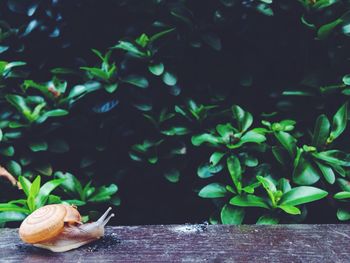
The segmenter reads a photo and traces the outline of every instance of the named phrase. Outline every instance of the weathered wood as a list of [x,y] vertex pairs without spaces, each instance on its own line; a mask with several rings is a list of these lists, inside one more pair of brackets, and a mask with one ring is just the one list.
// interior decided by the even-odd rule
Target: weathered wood
[[0,262],[126,262],[309,262],[350,262],[350,225],[288,225],[266,226],[185,225],[159,225],[157,226],[131,226],[109,227],[104,239],[69,252],[63,253],[53,253],[22,243],[18,237],[16,229],[0,229]]

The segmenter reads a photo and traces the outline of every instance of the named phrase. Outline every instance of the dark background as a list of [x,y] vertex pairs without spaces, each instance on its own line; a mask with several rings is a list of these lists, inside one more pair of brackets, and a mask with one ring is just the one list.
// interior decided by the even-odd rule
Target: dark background
[[[345,37],[335,37],[329,40],[321,41],[316,39],[315,31],[305,26],[300,19],[306,10],[296,1],[275,1],[270,7],[275,11],[273,16],[264,15],[256,9],[259,1],[233,1],[235,6],[227,7],[220,1],[179,1],[55,0],[51,1],[19,1],[2,1],[0,8],[0,18],[23,33],[6,40],[4,44],[9,46],[8,50],[0,55],[2,60],[17,60],[26,61],[30,70],[28,78],[43,82],[51,78],[50,69],[57,67],[76,68],[97,63],[91,48],[103,51],[116,44],[120,39],[137,37],[144,32],[151,34],[159,31],[151,24],[159,20],[176,27],[177,33],[166,37],[157,56],[165,60],[168,66],[176,71],[180,79],[181,93],[177,96],[170,95],[158,79],[152,80],[151,87],[146,91],[122,89],[115,95],[120,102],[118,107],[104,114],[97,114],[91,110],[97,103],[102,102],[109,96],[102,92],[89,95],[71,109],[71,118],[67,118],[64,126],[49,134],[42,128],[34,128],[28,133],[28,137],[59,136],[68,140],[71,146],[70,152],[53,159],[55,170],[70,171],[84,182],[91,178],[99,184],[115,182],[118,186],[122,204],[117,210],[114,224],[159,224],[195,222],[204,222],[213,210],[213,204],[198,197],[196,192],[204,183],[196,175],[197,166],[208,157],[209,152],[189,148],[187,155],[174,162],[183,168],[180,182],[175,185],[162,178],[162,170],[173,164],[168,159],[156,165],[133,162],[127,154],[133,144],[142,142],[143,138],[155,138],[154,129],[132,105],[134,101],[151,101],[154,113],[165,107],[171,108],[189,98],[194,98],[202,103],[210,103],[217,94],[224,97],[221,107],[239,104],[255,115],[278,111],[281,117],[297,119],[299,127],[312,127],[316,118],[322,111],[334,112],[344,100],[343,96],[283,97],[281,92],[293,88],[313,89],[312,85],[332,83],[347,72],[350,61],[341,56],[348,50]],[[335,221],[335,210],[324,212],[323,207],[329,200],[310,206],[307,222],[328,223]],[[117,63],[119,76],[145,71],[144,67],[133,60],[125,59],[121,53],[115,52],[113,58]],[[202,33],[207,31],[212,32],[219,38],[222,46],[219,52],[203,42],[201,48],[195,48],[189,44]],[[173,6],[182,3],[192,12],[193,28],[175,19],[170,13]],[[330,20],[343,12],[343,6],[335,6],[331,14],[308,13],[305,17],[316,23]],[[80,169],[78,165],[82,155],[92,156],[96,161],[89,171]],[[102,141],[108,147],[104,153],[96,152],[94,146]],[[39,23],[29,33],[25,30],[33,20]],[[302,83],[310,75],[314,76],[311,87]],[[247,218],[247,223],[253,223],[256,219],[254,214]],[[68,76],[71,85],[78,83],[77,79]],[[27,11],[36,6],[35,13],[29,16]],[[220,19],[214,19],[217,11],[222,15]],[[18,195],[14,190],[5,197]],[[99,210],[106,205],[97,205],[93,209]],[[185,138],[185,142],[190,145],[190,138]],[[341,48],[335,48],[341,42]]]

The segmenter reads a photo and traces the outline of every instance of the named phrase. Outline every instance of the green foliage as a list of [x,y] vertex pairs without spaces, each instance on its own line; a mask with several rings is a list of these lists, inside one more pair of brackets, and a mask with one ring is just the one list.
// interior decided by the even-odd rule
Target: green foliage
[[[329,150],[330,145],[345,131],[347,119],[342,115],[347,114],[345,103],[334,115],[332,128],[325,114],[317,118],[315,130],[311,137],[313,146],[302,145],[304,147],[298,147],[298,138],[294,137],[290,132],[294,130],[295,121],[288,120],[272,123],[265,121],[261,122],[268,128],[253,128],[265,139],[252,141],[249,145],[241,149],[237,147],[230,147],[224,152],[214,152],[211,156],[207,169],[209,176],[205,176],[203,172],[197,174],[202,178],[212,177],[216,173],[210,173],[210,168],[217,167],[226,155],[227,169],[221,169],[217,172],[225,172],[230,179],[231,184],[216,182],[203,187],[199,192],[199,196],[205,198],[224,198],[232,207],[241,207],[245,209],[260,208],[271,210],[267,214],[263,214],[257,221],[258,224],[271,224],[279,222],[294,220],[296,222],[304,216],[299,206],[322,199],[329,193],[324,190],[310,185],[315,185],[323,176],[325,183],[334,184],[337,175],[341,177],[346,176],[343,172],[349,165],[348,154],[338,150]],[[240,121],[239,128],[235,128],[230,124],[218,125],[216,129],[223,138],[227,138],[232,134],[249,129],[253,122],[252,115],[240,108],[236,107],[241,113],[234,115],[234,119]],[[271,165],[272,156],[285,167],[290,167],[291,178],[294,183],[302,186],[291,187],[290,180],[271,173],[270,169],[266,169],[266,165]],[[192,143],[197,146],[205,142],[209,147],[221,149],[224,139],[218,138],[212,134],[206,134],[192,138]],[[255,168],[252,172],[244,157],[253,152],[258,155],[260,151],[265,154],[272,154],[269,160],[270,164],[263,164],[253,163]],[[224,204],[220,216],[223,223],[229,222],[227,208],[228,204]],[[348,198],[346,192],[341,192],[334,197],[339,200]],[[230,223],[234,224],[238,221],[234,220]],[[254,143],[259,146],[255,148]],[[343,216],[345,211],[341,210]]]
[[93,186],[91,181],[84,186],[75,176],[69,173],[56,172],[54,177],[60,178],[56,180],[62,180],[60,186],[63,190],[69,197],[74,199],[65,200],[64,202],[75,205],[80,206],[88,204],[86,203],[110,202],[110,203],[118,206],[120,203],[119,197],[115,196],[115,194],[118,190],[118,187],[114,184],[107,186],[102,186],[97,188]]
[[26,178],[22,176],[19,176],[18,179],[25,196],[25,199],[21,199],[13,200],[7,203],[0,203],[0,222],[3,223],[11,221],[21,221],[28,215],[32,212],[41,207],[47,204],[60,203],[61,201],[59,197],[51,194],[58,186],[64,182],[64,179],[56,179],[48,181],[45,184],[41,185],[41,177],[37,176],[33,182],[31,182]]
[[[161,185],[165,180],[176,193],[174,198],[197,202],[202,197],[208,202],[208,217],[212,223],[234,224],[251,223],[263,224],[300,223],[307,217],[314,218],[308,209],[311,202],[318,209],[338,208],[335,217],[342,221],[350,220],[349,198],[350,160],[348,137],[348,98],[350,91],[348,40],[350,33],[350,4],[345,1],[274,1],[264,0],[248,1],[220,0],[208,2],[205,9],[200,1],[130,1],[64,1],[60,4],[35,0],[30,5],[17,1],[4,1],[0,6],[3,13],[0,23],[0,54],[4,56],[0,62],[0,162],[20,183],[22,190],[8,188],[0,200],[0,224],[20,220],[39,207],[51,203],[66,203],[80,206],[88,216],[107,203],[119,206],[118,185],[123,185],[125,197],[143,205],[150,200],[162,201],[165,188],[152,191],[150,185]],[[72,12],[82,14],[81,22],[69,19]],[[103,12],[99,19],[90,19],[94,13]],[[81,8],[91,13],[85,18]],[[124,17],[139,18],[135,22]],[[140,195],[146,199],[139,203]],[[0,187],[8,185],[2,181]]]

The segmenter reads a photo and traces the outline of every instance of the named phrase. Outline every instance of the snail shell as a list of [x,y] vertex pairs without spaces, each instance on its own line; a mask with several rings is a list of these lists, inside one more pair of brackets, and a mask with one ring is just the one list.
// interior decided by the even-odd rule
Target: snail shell
[[32,244],[48,240],[56,236],[63,231],[65,223],[71,224],[76,223],[81,223],[81,217],[77,209],[71,206],[65,205],[55,205],[48,205],[40,208],[35,211],[24,220],[21,225],[19,230],[19,234],[22,240],[28,243]]
[[20,238],[24,241],[38,247],[50,250],[54,252],[63,252],[74,249],[103,237],[105,232],[105,226],[114,215],[115,214],[109,214],[111,207],[95,222],[84,224],[81,223],[81,216],[75,207],[62,204],[55,204],[42,207],[35,211],[24,220],[21,225],[19,231]]

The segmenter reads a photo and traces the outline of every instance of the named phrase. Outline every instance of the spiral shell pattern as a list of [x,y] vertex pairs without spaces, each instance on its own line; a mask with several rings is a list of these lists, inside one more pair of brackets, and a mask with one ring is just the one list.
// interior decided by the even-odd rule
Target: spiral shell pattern
[[32,244],[48,240],[56,236],[63,231],[64,225],[64,219],[67,213],[66,207],[62,205],[48,205],[38,209],[28,216],[22,223],[19,230],[19,234],[21,239],[25,242]]

